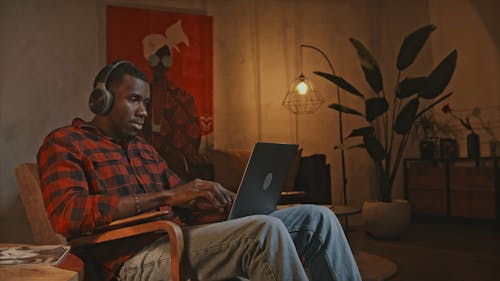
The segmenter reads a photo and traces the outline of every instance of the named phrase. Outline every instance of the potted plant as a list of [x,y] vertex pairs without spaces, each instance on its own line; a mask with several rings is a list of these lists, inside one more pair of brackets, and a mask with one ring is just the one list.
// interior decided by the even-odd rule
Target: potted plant
[[432,160],[436,158],[436,151],[437,153],[436,144],[437,135],[436,130],[436,122],[434,119],[433,115],[427,114],[423,114],[415,123],[417,134],[422,133],[424,137],[420,140],[419,145],[420,159],[427,160]]
[[[351,108],[339,103],[330,104],[328,108],[347,114],[358,116],[366,121],[366,126],[353,129],[346,139],[358,141],[338,144],[337,148],[344,149],[356,148],[360,147],[366,149],[369,155],[373,159],[378,177],[378,202],[366,202],[363,206],[363,214],[367,231],[375,236],[386,238],[398,236],[405,226],[397,226],[391,225],[391,219],[395,223],[409,224],[410,208],[406,201],[392,200],[392,190],[400,163],[408,141],[410,132],[415,121],[427,111],[452,95],[452,93],[441,96],[448,84],[455,70],[458,51],[454,50],[440,62],[428,76],[408,77],[403,73],[414,61],[430,35],[437,28],[433,25],[425,25],[405,37],[399,50],[396,66],[397,70],[397,84],[391,95],[385,90],[381,71],[376,60],[369,50],[358,39],[349,38],[357,52],[365,78],[373,92],[369,97],[343,78],[332,74],[318,71],[314,73],[324,78],[358,98],[364,103],[364,112]],[[395,209],[383,213],[378,208],[388,206]],[[367,222],[369,218],[380,219],[380,222]],[[370,226],[381,226],[379,230],[369,230]],[[392,218],[393,215],[405,214],[403,218]],[[384,221],[390,224],[385,226],[380,225]]]
[[457,141],[459,135],[455,127],[449,122],[444,120],[440,120],[435,112],[432,110],[419,117],[415,122],[416,136],[418,137],[424,135],[419,144],[420,158],[426,160],[431,160],[436,158],[445,159],[456,159],[459,155],[459,145]]
[[481,115],[481,111],[479,107],[474,107],[472,111],[472,116],[479,120],[479,123],[482,128],[490,137],[489,145],[490,151],[490,156],[493,157],[500,156],[500,142],[496,137],[493,129],[489,121],[485,122],[482,117]]
[[468,115],[463,119],[456,115],[450,105],[447,104],[442,107],[442,111],[447,114],[451,115],[454,119],[458,120],[465,129],[469,130],[469,134],[467,136],[467,154],[468,158],[473,159],[479,159],[480,155],[480,141],[479,136],[474,130],[471,125],[470,120]]

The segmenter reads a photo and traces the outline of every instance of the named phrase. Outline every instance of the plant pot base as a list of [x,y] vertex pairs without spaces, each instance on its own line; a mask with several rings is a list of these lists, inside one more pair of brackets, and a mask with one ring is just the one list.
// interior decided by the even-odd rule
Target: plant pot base
[[368,235],[378,239],[398,239],[400,236],[409,225],[411,216],[411,211],[410,204],[405,200],[395,200],[392,202],[364,202],[362,209],[362,214],[365,225],[364,226]]

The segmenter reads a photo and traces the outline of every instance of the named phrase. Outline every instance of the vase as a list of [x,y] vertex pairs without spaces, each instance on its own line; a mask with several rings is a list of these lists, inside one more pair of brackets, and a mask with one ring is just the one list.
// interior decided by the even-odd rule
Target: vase
[[467,135],[467,155],[469,159],[478,159],[480,156],[480,140],[479,135],[473,132],[471,132],[471,133]]
[[444,139],[440,139],[440,158],[443,159],[455,159],[458,157],[459,153],[459,146],[458,142],[454,139],[450,138],[442,138]]
[[424,140],[420,142],[419,147],[420,155],[420,159],[427,160],[432,160],[436,157],[434,157],[435,153],[435,143],[429,140]]
[[500,141],[495,140],[491,140],[489,143],[490,152],[490,156],[493,157],[500,157]]
[[365,201],[362,207],[362,215],[364,223],[364,227],[366,232],[373,237],[380,239],[398,239],[410,223],[411,215],[411,210],[409,202],[406,200],[398,200],[396,199],[391,202],[371,201]]

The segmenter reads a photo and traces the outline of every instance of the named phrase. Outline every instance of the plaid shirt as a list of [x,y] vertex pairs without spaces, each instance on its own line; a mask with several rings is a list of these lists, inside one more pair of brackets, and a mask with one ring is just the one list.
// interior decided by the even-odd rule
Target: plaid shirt
[[[76,236],[93,231],[99,226],[104,226],[112,221],[118,206],[119,197],[138,193],[155,192],[177,186],[183,182],[168,168],[166,163],[158,154],[153,147],[140,137],[136,137],[125,144],[119,144],[101,134],[98,129],[76,117],[73,121],[72,125],[55,130],[45,138],[37,156],[42,191],[48,217],[55,231],[67,237]],[[99,263],[103,265],[109,279],[125,261],[146,245],[158,237],[156,234],[137,237],[127,238],[127,241],[108,242],[90,247],[87,252]]]

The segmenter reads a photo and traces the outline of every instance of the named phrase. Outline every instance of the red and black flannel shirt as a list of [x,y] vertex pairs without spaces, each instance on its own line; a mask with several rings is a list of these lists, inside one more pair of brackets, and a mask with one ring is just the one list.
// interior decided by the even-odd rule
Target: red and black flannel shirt
[[[66,237],[78,236],[93,231],[99,226],[103,226],[111,222],[115,215],[118,205],[119,197],[136,193],[155,192],[175,187],[183,182],[167,167],[167,163],[161,158],[153,147],[140,137],[136,137],[125,144],[119,144],[101,134],[99,130],[79,118],[75,118],[71,126],[63,127],[52,132],[45,138],[37,156],[42,191],[48,216],[55,231]],[[125,241],[111,242],[93,246],[87,251],[98,264],[102,265],[109,280],[125,261],[146,245],[159,237],[150,235],[130,238]]]

